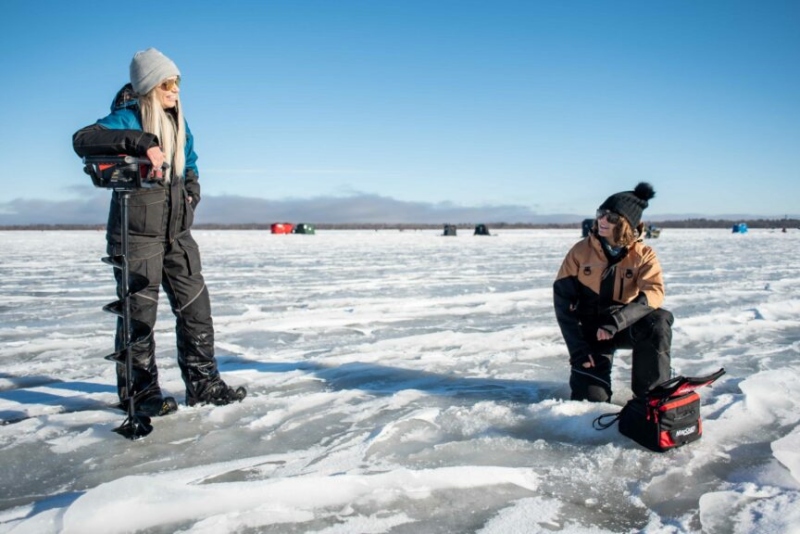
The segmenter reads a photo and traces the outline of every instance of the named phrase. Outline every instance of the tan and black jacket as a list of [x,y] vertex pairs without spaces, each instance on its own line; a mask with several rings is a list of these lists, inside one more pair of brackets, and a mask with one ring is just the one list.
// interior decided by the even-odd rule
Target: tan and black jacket
[[662,305],[664,297],[664,287],[661,267],[653,249],[638,240],[614,259],[604,252],[602,244],[595,233],[574,245],[565,258],[554,282],[554,306],[557,319],[569,351],[571,362],[580,361],[593,352],[592,343],[594,338],[585,333],[602,328],[614,334],[626,328]]

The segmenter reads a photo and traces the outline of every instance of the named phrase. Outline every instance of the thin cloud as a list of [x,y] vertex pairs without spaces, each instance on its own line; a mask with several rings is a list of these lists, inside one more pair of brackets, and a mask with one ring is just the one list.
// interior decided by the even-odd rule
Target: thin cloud
[[[359,194],[339,197],[292,198],[276,200],[235,196],[204,196],[195,220],[199,224],[266,224],[278,221],[303,221],[315,223],[416,223],[527,222],[550,222],[563,217],[538,215],[525,206],[507,205],[471,207],[461,206],[448,202],[433,203],[400,201],[392,198],[371,194]],[[41,224],[57,225],[76,224],[104,224],[107,218],[110,193],[106,191],[81,189],[83,193],[79,198],[57,201],[29,199],[17,199],[0,204],[0,225],[7,226]]]
[[246,223],[268,223],[278,221],[301,221],[317,223],[402,223],[406,224],[425,223],[509,222],[532,222],[544,219],[526,207],[513,205],[470,207],[459,206],[448,202],[437,203],[409,202],[372,194],[362,194],[344,197],[322,197],[273,200],[228,196],[210,197],[197,214],[196,222],[221,224]]

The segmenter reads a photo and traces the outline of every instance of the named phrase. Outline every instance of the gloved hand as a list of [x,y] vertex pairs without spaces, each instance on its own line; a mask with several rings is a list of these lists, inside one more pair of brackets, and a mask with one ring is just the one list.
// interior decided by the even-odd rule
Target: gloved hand
[[586,353],[575,357],[571,359],[570,363],[572,367],[579,368],[588,368],[595,367],[595,360],[592,354]]
[[617,331],[616,326],[612,325],[603,325],[598,328],[597,332],[596,337],[598,341],[606,341],[611,340]]
[[586,369],[591,368],[602,368],[611,365],[611,356],[606,354],[597,354],[587,353],[571,359],[570,363],[573,368],[582,368]]

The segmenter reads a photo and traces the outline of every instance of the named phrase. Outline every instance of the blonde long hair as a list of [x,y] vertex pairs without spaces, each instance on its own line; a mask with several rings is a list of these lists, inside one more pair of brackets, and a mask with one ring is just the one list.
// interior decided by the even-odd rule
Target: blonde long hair
[[156,92],[156,87],[147,94],[139,98],[143,130],[157,136],[165,156],[165,161],[169,163],[171,167],[164,173],[164,180],[168,183],[173,176],[183,177],[185,169],[185,154],[186,134],[185,125],[180,98],[176,103],[175,114],[163,109]]

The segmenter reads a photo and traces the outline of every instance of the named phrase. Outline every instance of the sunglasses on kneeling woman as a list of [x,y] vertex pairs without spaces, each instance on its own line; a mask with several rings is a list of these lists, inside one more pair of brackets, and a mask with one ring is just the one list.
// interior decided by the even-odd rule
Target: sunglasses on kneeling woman
[[621,217],[620,215],[616,213],[606,209],[601,209],[596,211],[596,220],[602,219],[604,216],[609,224],[616,224],[620,221]]

